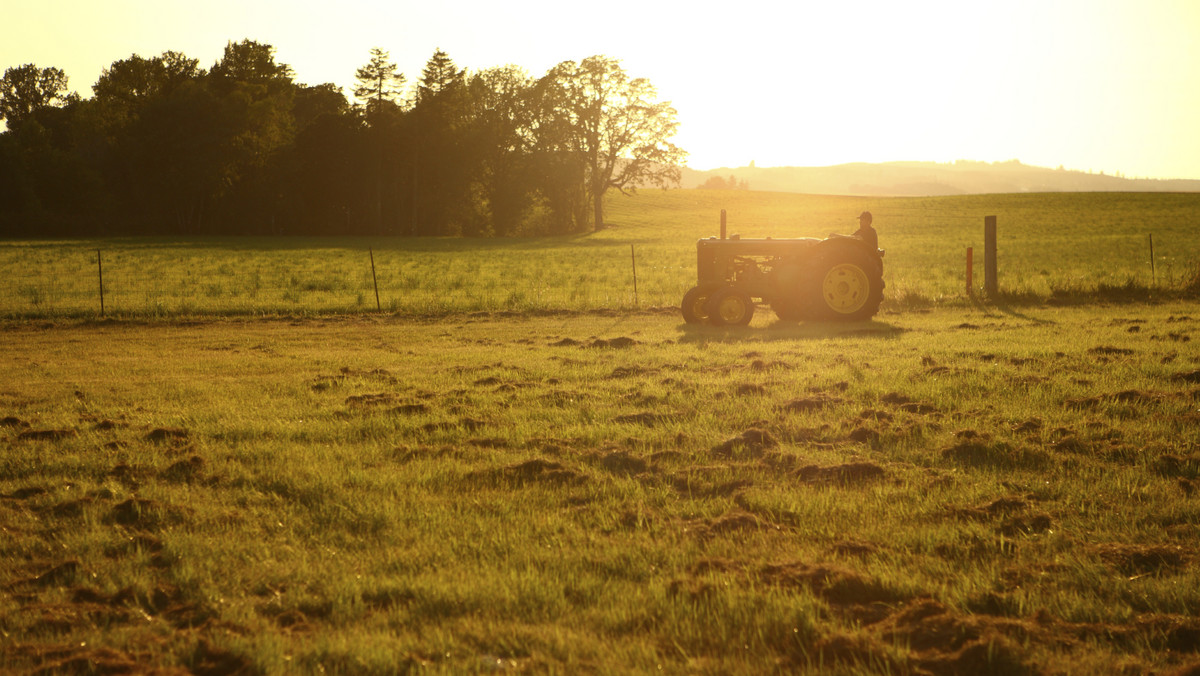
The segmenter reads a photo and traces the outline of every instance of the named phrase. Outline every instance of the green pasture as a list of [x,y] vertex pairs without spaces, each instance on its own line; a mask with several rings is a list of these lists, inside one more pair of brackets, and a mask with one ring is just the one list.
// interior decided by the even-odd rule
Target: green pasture
[[[70,319],[0,322],[0,673],[382,674],[405,673],[952,674],[1195,673],[1200,655],[1200,313],[1191,302],[1150,305],[886,310],[873,321],[844,325],[778,323],[765,313],[746,328],[685,326],[673,310],[408,318],[382,315],[169,321]],[[961,229],[956,247],[971,243],[974,198],[960,201],[961,216],[922,220],[896,202],[795,198],[826,231],[863,206],[877,210],[888,252],[914,252]],[[576,272],[630,241],[685,262],[688,247],[667,242],[652,208],[606,233],[573,241],[499,242],[462,256],[510,261],[542,251]],[[690,199],[698,217],[724,202],[738,231],[762,235],[795,223],[788,210],[682,191],[640,198],[673,215]],[[377,244],[382,255],[448,254],[463,242],[394,242]],[[264,262],[283,253],[209,242],[197,250]],[[1026,198],[979,198],[1015,229]],[[182,247],[128,242],[124,255],[166,255]],[[708,221],[672,231],[685,240],[708,232]]]
[[609,229],[590,235],[531,239],[367,238],[267,238],[117,239],[0,242],[0,317],[85,316],[99,314],[102,271],[105,313],[117,316],[224,314],[290,314],[383,311],[408,315],[436,316],[458,312],[622,309],[676,306],[695,278],[695,240],[717,234],[720,210],[727,210],[730,232],[750,237],[817,237],[853,231],[859,211],[873,211],[885,257],[885,310],[960,304],[966,301],[965,264],[967,247],[975,247],[976,288],[983,287],[983,217],[998,216],[1000,288],[1008,302],[1065,301],[1115,295],[1142,298],[1171,295],[1196,286],[1200,233],[1195,226],[1200,194],[1088,193],[908,198],[859,198],[736,191],[644,190],[633,196],[612,195],[607,202]]

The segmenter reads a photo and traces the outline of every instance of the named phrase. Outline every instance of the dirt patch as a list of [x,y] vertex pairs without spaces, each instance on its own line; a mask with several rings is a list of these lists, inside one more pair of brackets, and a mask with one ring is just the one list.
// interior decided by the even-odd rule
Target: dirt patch
[[188,458],[177,461],[162,471],[160,476],[167,481],[184,483],[196,480],[202,473],[206,463],[203,457],[197,455],[193,455]]
[[1149,404],[1161,401],[1166,395],[1155,392],[1146,392],[1138,390],[1127,390],[1108,395],[1106,398],[1112,401],[1124,403]]
[[909,673],[904,665],[896,661],[885,646],[869,635],[861,634],[836,634],[820,638],[811,649],[815,655],[806,655],[807,661],[814,661],[821,665],[841,665],[845,667],[856,667],[864,673]]
[[579,484],[587,481],[587,476],[558,462],[537,458],[499,468],[469,473],[466,477],[469,481],[483,481],[489,483],[500,483],[521,486],[529,484],[542,483],[557,485]]
[[697,472],[693,471],[686,474],[671,476],[668,483],[680,494],[695,498],[729,497],[753,485],[753,481],[746,479],[738,479],[722,481],[714,481]]
[[610,473],[621,475],[634,475],[646,472],[650,466],[646,460],[633,456],[625,451],[617,451],[602,456],[599,460],[600,466]]
[[192,673],[198,676],[222,676],[232,674],[248,674],[257,673],[253,663],[248,657],[214,646],[205,639],[201,638],[192,656]]
[[146,441],[157,442],[178,441],[187,440],[190,436],[188,430],[182,428],[170,427],[160,427],[151,430],[145,437]]
[[1005,520],[997,529],[1000,534],[1010,538],[1019,536],[1034,535],[1050,531],[1053,527],[1053,520],[1048,514],[1042,513],[1015,516]]
[[110,517],[113,522],[122,525],[147,530],[155,530],[166,524],[178,522],[182,514],[181,510],[149,499],[135,497],[126,500],[114,506],[111,511]]
[[836,554],[841,556],[864,557],[877,553],[880,549],[879,546],[873,543],[859,540],[842,540],[832,544],[829,549],[830,553]]
[[392,384],[398,382],[395,376],[389,371],[383,368],[367,369],[356,369],[346,366],[339,368],[339,371],[342,377],[353,377],[365,379],[371,379],[383,381]]
[[716,456],[729,458],[740,455],[746,455],[757,458],[762,456],[768,450],[776,447],[780,444],[771,433],[766,430],[758,428],[750,428],[737,437],[731,438],[714,447],[711,452]]
[[387,405],[393,404],[397,399],[396,395],[389,393],[367,393],[369,394],[353,395],[346,398],[345,403],[349,407],[362,408]]
[[864,427],[857,427],[847,435],[847,439],[855,443],[868,444],[872,444],[878,442],[880,435],[879,431]]
[[78,518],[82,516],[87,508],[96,502],[92,496],[85,496],[78,499],[66,501],[48,507],[42,510],[55,518],[66,519]]
[[768,530],[781,531],[782,527],[748,512],[740,510],[733,510],[715,518],[684,521],[683,532],[703,538],[747,531]]
[[1125,348],[1121,348],[1109,346],[1098,346],[1088,349],[1088,354],[1103,356],[1127,356],[1135,354],[1135,350]]
[[615,379],[633,377],[658,373],[657,369],[647,368],[639,366],[622,366],[614,369],[608,377]]
[[429,459],[437,459],[445,457],[460,458],[464,454],[454,446],[445,445],[440,447],[420,446],[413,448],[402,446],[395,448],[391,451],[392,456],[397,462],[406,463],[416,460]]
[[956,464],[969,467],[990,468],[1035,468],[1045,466],[1049,461],[1049,456],[1044,452],[1021,448],[1015,448],[1004,442],[990,442],[973,439],[965,439],[942,451],[941,455],[945,459]]
[[38,486],[30,486],[14,490],[12,493],[1,496],[0,497],[17,500],[25,500],[49,493],[46,488]]
[[550,346],[562,347],[577,346],[583,344],[579,341],[568,337],[565,337],[558,341],[551,343],[550,342]]
[[1026,514],[1031,504],[1024,498],[1015,496],[1008,496],[995,499],[980,506],[960,508],[949,507],[949,513],[959,519],[982,522],[993,522],[1000,519],[1000,524],[996,527],[997,532],[1007,537],[1013,537],[1043,533],[1052,529],[1053,522],[1050,516],[1041,512]]
[[735,395],[740,396],[762,396],[767,394],[767,388],[760,384],[748,383],[744,383],[736,386],[734,390]]
[[881,402],[887,404],[897,406],[914,402],[914,400],[907,396],[896,392],[891,392],[881,396]]
[[901,411],[918,415],[929,415],[939,413],[939,409],[931,404],[920,402],[909,402],[898,405]]
[[786,587],[804,587],[829,602],[841,605],[863,605],[895,602],[905,600],[908,595],[851,569],[829,564],[808,564],[801,562],[787,562],[765,566],[757,572],[757,577],[764,582]]
[[17,435],[16,440],[41,441],[57,441],[76,436],[76,431],[72,429],[26,429]]
[[135,467],[125,463],[119,463],[110,470],[108,474],[128,487],[134,489],[140,487],[142,483],[150,474],[147,470]]
[[802,482],[817,484],[833,484],[847,487],[862,485],[884,478],[887,473],[880,465],[863,461],[824,467],[809,465],[798,469],[795,474]]
[[941,603],[933,599],[924,598],[915,600],[882,623],[879,628],[885,641],[903,644],[918,652],[936,651],[945,653],[959,650],[965,645],[980,638],[983,632],[981,622],[976,618],[961,615],[952,611]]
[[31,587],[41,588],[53,586],[65,586],[77,579],[84,572],[80,560],[72,559],[52,566],[34,575],[14,581],[8,584],[8,588]]
[[670,416],[663,414],[648,412],[639,413],[617,416],[613,421],[617,423],[641,425],[651,427],[663,422],[670,420]]
[[1200,369],[1174,374],[1169,378],[1173,381],[1194,384],[1200,383]]
[[1065,399],[1063,403],[1066,408],[1077,410],[1086,410],[1093,409],[1099,406],[1103,401],[1101,397],[1072,398]]
[[1159,575],[1174,572],[1185,566],[1193,557],[1193,553],[1177,545],[1106,544],[1098,546],[1094,549],[1100,558],[1123,574],[1129,576]]
[[24,673],[41,675],[56,674],[129,674],[154,672],[134,656],[107,647],[91,647],[85,644],[50,645],[39,643],[17,644],[7,647],[3,653],[7,663],[10,659],[13,668],[23,665],[32,670]]
[[426,404],[420,403],[410,403],[408,404],[403,404],[392,408],[387,412],[398,415],[411,416],[420,415],[428,413],[430,409]]
[[593,348],[628,348],[639,344],[638,341],[632,338],[623,336],[610,339],[595,339],[586,346]]
[[420,428],[427,433],[445,432],[460,429],[470,432],[476,431],[488,424],[483,421],[467,417],[460,419],[456,422],[445,421],[428,423]]
[[318,376],[310,381],[310,389],[315,392],[321,392],[341,386],[344,381],[344,376]]
[[1044,423],[1040,418],[1032,418],[1021,422],[1013,424],[1010,429],[1015,433],[1026,434],[1036,434],[1042,430]]
[[783,411],[794,413],[801,413],[819,410],[834,404],[841,403],[844,399],[823,394],[819,394],[813,396],[794,399],[787,402],[780,407]]
[[1001,634],[989,633],[976,640],[972,641],[953,653],[928,657],[919,660],[922,668],[936,675],[955,676],[959,674],[1018,676],[1040,673],[1037,669],[1022,660],[1023,649]]
[[7,416],[0,419],[0,427],[17,428],[30,428],[30,423],[14,416]]

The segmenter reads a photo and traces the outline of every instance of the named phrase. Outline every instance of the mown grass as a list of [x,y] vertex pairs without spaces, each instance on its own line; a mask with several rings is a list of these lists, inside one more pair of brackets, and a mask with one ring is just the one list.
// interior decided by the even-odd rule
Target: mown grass
[[885,314],[861,325],[780,324],[763,315],[745,330],[686,326],[671,312],[600,312],[508,317],[462,315],[417,322],[377,317],[181,322],[100,321],[10,322],[2,326],[0,498],[0,671],[189,670],[199,673],[362,673],[493,671],[731,673],[1102,673],[1166,671],[1200,663],[1200,426],[1200,361],[1194,305],[1132,305],[1115,308],[952,308]]
[[[966,304],[965,249],[975,249],[977,293],[983,286],[983,218],[998,216],[1001,301],[1022,304],[1173,297],[1200,291],[1200,236],[1192,225],[1200,208],[1200,194],[1055,194],[904,198],[862,198],[734,191],[648,190],[631,197],[615,195],[608,200],[610,230],[574,237],[496,240],[376,238],[223,238],[0,242],[0,317],[95,316],[100,310],[97,250],[103,263],[106,313],[118,316],[374,312],[376,279],[379,287],[379,307],[391,313],[426,316],[478,311],[547,311],[676,306],[695,279],[695,239],[717,235],[720,209],[727,209],[730,231],[749,237],[823,236],[855,229],[858,212],[872,210],[887,256],[885,310]],[[631,245],[638,264],[635,295]],[[1154,236],[1155,265],[1152,274],[1149,243]]]

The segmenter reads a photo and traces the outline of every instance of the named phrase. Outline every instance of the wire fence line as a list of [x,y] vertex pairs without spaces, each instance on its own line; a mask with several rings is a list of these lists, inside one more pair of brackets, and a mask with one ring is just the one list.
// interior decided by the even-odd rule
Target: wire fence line
[[474,252],[353,249],[313,249],[205,250],[196,254],[185,249],[92,249],[39,247],[0,257],[0,317],[39,317],[103,315],[273,314],[288,313],[391,312],[405,314],[442,314],[454,312],[520,310],[581,310],[674,305],[694,279],[694,261],[658,247],[637,248],[626,243],[581,250],[531,253],[517,249]]

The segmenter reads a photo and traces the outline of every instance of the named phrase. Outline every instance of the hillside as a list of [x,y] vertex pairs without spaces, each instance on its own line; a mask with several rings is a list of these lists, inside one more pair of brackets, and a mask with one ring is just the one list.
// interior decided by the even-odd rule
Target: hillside
[[1040,192],[1200,192],[1200,180],[1169,180],[1129,178],[1061,169],[1051,169],[1025,165],[1015,160],[1001,163],[959,161],[949,164],[929,162],[854,163],[824,167],[759,167],[721,168],[705,171],[684,169],[681,184],[683,188],[696,188],[712,177],[728,178],[732,174],[739,182],[745,181],[751,190],[819,194],[879,196],[916,196]]

